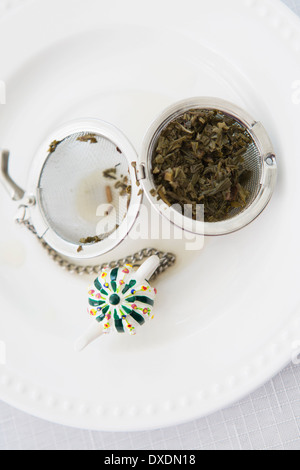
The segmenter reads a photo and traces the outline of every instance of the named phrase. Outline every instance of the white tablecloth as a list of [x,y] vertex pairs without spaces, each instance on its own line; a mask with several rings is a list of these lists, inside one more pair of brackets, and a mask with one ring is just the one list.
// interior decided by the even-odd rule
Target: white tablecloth
[[[202,419],[175,427],[148,432],[128,433],[110,433],[83,431],[53,424],[30,416],[14,409],[4,403],[0,402],[0,450],[18,449],[22,450],[31,449],[35,450],[44,449],[75,449],[136,450],[140,449],[155,450],[165,450],[228,449],[241,450],[254,449],[259,450],[263,449],[300,450],[300,366],[290,365],[276,377],[260,389],[233,406]],[[284,2],[300,16],[300,0],[284,0]]]

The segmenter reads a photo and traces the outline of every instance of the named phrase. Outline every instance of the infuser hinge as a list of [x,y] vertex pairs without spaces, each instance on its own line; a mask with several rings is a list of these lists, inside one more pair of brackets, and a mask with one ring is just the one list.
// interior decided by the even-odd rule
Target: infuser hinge
[[137,164],[133,167],[135,168],[136,177],[137,181],[138,181],[142,180],[146,178],[146,173],[144,164]]

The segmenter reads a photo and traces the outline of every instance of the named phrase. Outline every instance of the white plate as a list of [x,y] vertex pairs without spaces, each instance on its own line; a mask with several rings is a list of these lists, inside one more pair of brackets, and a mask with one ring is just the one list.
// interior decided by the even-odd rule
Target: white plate
[[13,175],[24,188],[32,156],[44,137],[63,121],[84,116],[104,118],[123,130],[139,151],[143,137],[152,119],[166,106],[177,100],[198,95],[214,95],[235,102],[264,123],[275,145],[279,167],[279,182],[273,200],[262,216],[249,227],[233,235],[206,241],[204,250],[198,253],[183,251],[183,242],[127,242],[105,259],[112,259],[152,244],[161,249],[173,250],[178,256],[177,266],[157,282],[159,291],[156,320],[138,336],[104,338],[79,355],[73,352],[73,341],[90,320],[86,315],[86,288],[90,281],[64,273],[50,261],[30,233],[13,224],[14,207],[0,187],[1,230],[0,235],[0,340],[6,343],[7,364],[0,366],[0,397],[9,403],[35,415],[64,424],[100,430],[136,430],[171,425],[202,416],[235,401],[264,382],[291,360],[295,341],[300,339],[299,291],[300,257],[299,229],[300,173],[299,145],[300,111],[296,81],[300,79],[300,22],[277,0],[222,0],[150,1],[43,0],[22,2],[22,6],[5,13],[3,7],[0,22],[0,77],[7,85],[7,104],[0,107],[1,146],[11,149]]

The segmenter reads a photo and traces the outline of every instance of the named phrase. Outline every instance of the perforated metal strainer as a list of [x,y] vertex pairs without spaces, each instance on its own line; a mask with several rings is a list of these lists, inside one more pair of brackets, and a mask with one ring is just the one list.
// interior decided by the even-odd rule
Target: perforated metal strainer
[[[163,216],[176,225],[192,233],[204,235],[222,235],[234,232],[244,227],[253,221],[264,209],[270,200],[276,184],[277,174],[277,166],[273,148],[267,133],[262,124],[256,121],[245,111],[229,102],[215,98],[192,98],[173,105],[164,111],[152,124],[145,138],[141,161],[144,175],[143,186],[146,194],[150,201]],[[233,209],[224,220],[217,222],[205,222],[200,220],[196,221],[171,207],[161,200],[157,201],[155,193],[156,189],[152,172],[152,160],[161,132],[174,120],[190,110],[214,110],[235,120],[246,130],[252,139],[252,143],[249,147],[244,157],[246,170],[251,170],[251,177],[245,188],[250,194],[246,206],[242,209]]]
[[[25,195],[16,189],[16,200],[24,196],[24,207],[29,210],[30,221],[39,236],[52,248],[62,255],[73,258],[84,259],[96,257],[110,251],[125,238],[135,221],[140,207],[142,196],[136,183],[136,173],[131,163],[137,161],[137,156],[133,147],[121,131],[105,121],[93,120],[74,121],[54,131],[41,146],[36,155],[29,177],[28,187]],[[14,184],[8,174],[8,168],[2,168],[2,173],[11,192]],[[114,170],[108,178],[103,175],[109,168]],[[100,239],[95,243],[86,241],[96,237]]]

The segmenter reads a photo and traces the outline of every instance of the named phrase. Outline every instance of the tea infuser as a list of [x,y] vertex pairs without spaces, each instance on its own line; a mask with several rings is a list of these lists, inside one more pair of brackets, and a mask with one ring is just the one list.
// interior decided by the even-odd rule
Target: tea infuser
[[[156,292],[147,281],[174,264],[176,257],[170,253],[165,253],[149,248],[117,262],[95,266],[81,266],[73,260],[93,259],[110,251],[125,239],[137,218],[144,193],[155,208],[171,222],[184,230],[200,235],[220,235],[232,233],[251,223],[264,209],[270,200],[276,184],[277,166],[273,147],[263,126],[242,109],[226,101],[214,98],[195,98],[182,101],[168,108],[152,124],[145,138],[141,158],[137,157],[135,150],[123,133],[110,124],[97,120],[76,121],[66,125],[53,132],[41,146],[33,162],[26,194],[11,178],[8,171],[9,153],[5,151],[0,152],[1,178],[12,199],[21,202],[17,222],[28,228],[39,240],[53,260],[70,272],[81,274],[98,274],[93,286],[89,289],[88,302],[88,313],[97,320],[77,343],[77,349],[82,349],[97,337],[111,331],[134,334],[139,326],[143,325],[146,319],[153,317],[152,309]],[[252,142],[244,158],[246,168],[252,172],[246,188],[250,195],[246,206],[240,210],[234,209],[222,222],[205,222],[188,217],[155,197],[155,186],[152,173],[152,158],[160,133],[173,120],[190,109],[219,111],[238,122],[251,135]],[[98,206],[113,203],[114,213],[107,210],[105,217],[106,229],[101,233],[96,230],[99,220]],[[107,192],[107,175],[114,180],[120,178],[121,193],[114,189]],[[135,274],[132,265],[149,257]]]
[[[8,168],[9,152],[1,151],[1,178],[12,199],[22,201],[18,221],[26,225],[53,250],[59,255],[78,260],[92,259],[104,254],[111,250],[124,240],[137,218],[144,193],[156,209],[176,225],[195,234],[208,235],[219,235],[231,233],[244,227],[251,222],[264,210],[274,191],[277,175],[277,166],[273,147],[263,125],[255,120],[244,110],[224,100],[213,98],[195,98],[182,101],[168,108],[152,123],[144,140],[142,155],[138,157],[133,147],[123,133],[111,124],[95,119],[76,121],[61,127],[45,140],[38,151],[31,168],[26,194],[9,176]],[[154,196],[155,187],[152,171],[152,156],[160,134],[167,125],[178,116],[191,109],[204,110],[218,110],[239,123],[248,133],[252,140],[245,156],[245,168],[252,172],[246,188],[250,194],[245,208],[233,210],[226,219],[219,222],[205,222],[187,217]],[[117,175],[127,178],[130,193],[121,194],[114,190],[112,197],[115,211],[105,217],[107,227],[102,234],[96,233],[99,220],[98,207],[107,203],[105,172],[110,168],[114,168]],[[96,234],[98,243],[89,243]],[[117,197],[121,203],[114,204]]]

